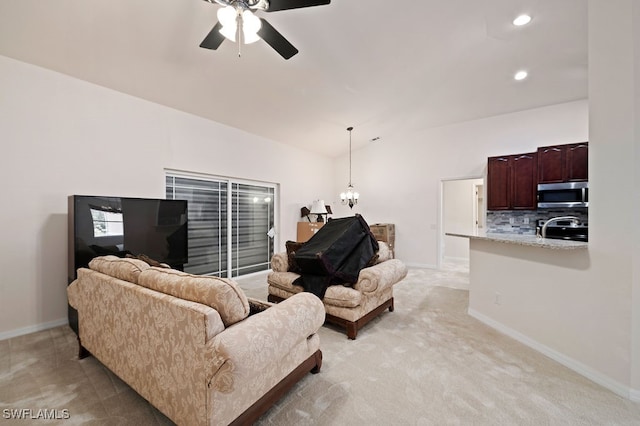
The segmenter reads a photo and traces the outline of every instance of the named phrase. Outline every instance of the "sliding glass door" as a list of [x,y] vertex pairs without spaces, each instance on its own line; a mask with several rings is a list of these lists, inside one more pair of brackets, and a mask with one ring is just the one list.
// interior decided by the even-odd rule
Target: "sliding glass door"
[[269,235],[269,231],[274,227],[274,203],[275,191],[273,187],[232,183],[231,241],[232,277],[269,269],[270,260],[273,253],[273,239]]
[[274,250],[273,229],[275,221],[276,185],[221,178],[166,173],[166,198],[171,199],[184,199],[188,201],[189,236],[189,261],[185,266],[185,271],[193,274],[212,275],[223,277],[232,277],[269,269],[269,263]]

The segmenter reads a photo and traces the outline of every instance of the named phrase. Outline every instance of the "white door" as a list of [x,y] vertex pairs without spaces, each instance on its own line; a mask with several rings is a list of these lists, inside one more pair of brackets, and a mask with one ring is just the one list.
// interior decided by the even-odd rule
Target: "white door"
[[484,180],[480,178],[444,180],[442,184],[442,208],[441,265],[443,269],[460,268],[468,267],[469,259],[469,242],[468,238],[449,236],[445,233],[472,234],[485,227]]

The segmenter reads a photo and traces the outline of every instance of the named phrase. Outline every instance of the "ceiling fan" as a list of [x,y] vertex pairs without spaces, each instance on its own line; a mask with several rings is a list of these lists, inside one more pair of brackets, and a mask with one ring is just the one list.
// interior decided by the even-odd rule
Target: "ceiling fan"
[[270,12],[330,4],[331,0],[204,0],[210,3],[217,3],[224,6],[217,11],[218,22],[202,42],[199,47],[216,50],[226,38],[232,41],[238,41],[239,57],[242,43],[247,44],[262,39],[281,55],[286,60],[298,53],[297,49],[283,36],[263,18],[259,18],[252,12],[259,10]]

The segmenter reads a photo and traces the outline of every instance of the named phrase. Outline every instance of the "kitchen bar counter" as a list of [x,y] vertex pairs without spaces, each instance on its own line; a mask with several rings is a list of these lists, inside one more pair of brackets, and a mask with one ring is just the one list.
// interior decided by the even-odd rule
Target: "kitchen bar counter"
[[491,233],[479,232],[466,234],[460,233],[445,233],[449,236],[455,236],[468,238],[474,240],[480,240],[511,244],[544,248],[548,249],[565,250],[579,250],[588,248],[588,243],[584,242],[567,240],[543,238],[538,238],[533,235],[512,234],[500,233]]

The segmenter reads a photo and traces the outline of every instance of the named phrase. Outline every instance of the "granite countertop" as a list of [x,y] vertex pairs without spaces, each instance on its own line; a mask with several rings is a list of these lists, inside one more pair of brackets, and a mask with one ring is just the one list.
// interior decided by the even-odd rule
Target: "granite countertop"
[[542,238],[538,238],[534,235],[477,232],[479,233],[447,233],[445,235],[463,237],[473,239],[498,242],[551,249],[567,250],[584,249],[588,249],[588,242]]

